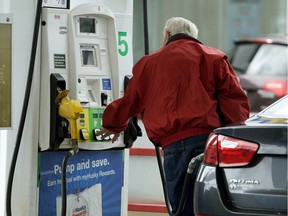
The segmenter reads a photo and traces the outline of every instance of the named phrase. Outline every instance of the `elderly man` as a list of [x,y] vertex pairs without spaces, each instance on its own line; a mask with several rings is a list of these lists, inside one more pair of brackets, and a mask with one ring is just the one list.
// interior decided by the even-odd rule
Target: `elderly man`
[[[97,135],[107,136],[114,134],[113,142],[119,137],[119,133],[126,129],[130,117],[141,113],[147,135],[152,142],[160,145],[164,152],[164,167],[168,194],[173,213],[177,212],[184,180],[188,164],[191,159],[204,151],[206,141],[210,132],[217,127],[246,120],[249,115],[249,106],[247,98],[238,81],[234,71],[229,63],[225,54],[218,50],[204,45],[197,40],[198,28],[190,21],[180,17],[173,17],[166,22],[164,29],[164,46],[157,51],[140,59],[133,67],[133,76],[123,97],[109,104],[103,113],[103,127]],[[188,193],[186,204],[182,216],[193,216],[193,181]]]

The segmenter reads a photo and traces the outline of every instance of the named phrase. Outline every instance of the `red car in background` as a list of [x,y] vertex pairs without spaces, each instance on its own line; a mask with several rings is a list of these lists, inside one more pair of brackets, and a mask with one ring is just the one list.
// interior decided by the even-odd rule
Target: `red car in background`
[[234,41],[235,44],[234,48],[230,54],[229,59],[239,79],[241,85],[246,92],[248,96],[251,109],[251,113],[257,113],[288,93],[287,86],[288,62],[288,35],[272,35],[267,37],[255,38],[238,39]]

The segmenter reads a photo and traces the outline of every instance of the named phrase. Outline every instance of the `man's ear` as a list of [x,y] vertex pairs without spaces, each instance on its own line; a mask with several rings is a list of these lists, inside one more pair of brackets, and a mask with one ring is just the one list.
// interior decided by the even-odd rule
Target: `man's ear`
[[170,37],[170,32],[166,31],[164,37],[163,42],[163,46],[165,46],[168,41]]

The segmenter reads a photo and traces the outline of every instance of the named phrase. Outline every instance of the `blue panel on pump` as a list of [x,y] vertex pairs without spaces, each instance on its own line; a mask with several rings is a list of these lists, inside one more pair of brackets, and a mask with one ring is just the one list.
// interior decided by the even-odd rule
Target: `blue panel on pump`
[[103,78],[102,81],[103,90],[111,90],[111,80],[107,78]]
[[[116,216],[121,214],[121,203],[123,180],[124,171],[123,160],[123,150],[119,150],[117,151],[81,151],[69,160],[66,170],[67,174],[66,182],[67,184],[67,215]],[[60,215],[62,206],[61,198],[61,185],[62,161],[66,153],[62,151],[56,152],[41,152],[39,156],[39,204],[38,215]]]

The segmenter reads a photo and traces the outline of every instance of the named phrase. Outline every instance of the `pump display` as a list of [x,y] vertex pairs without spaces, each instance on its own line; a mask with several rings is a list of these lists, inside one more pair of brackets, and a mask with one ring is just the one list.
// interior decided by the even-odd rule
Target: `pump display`
[[39,148],[43,151],[51,149],[56,150],[60,148],[67,148],[71,147],[71,138],[69,121],[63,117],[59,116],[57,112],[58,108],[55,102],[59,90],[69,89],[69,97],[79,101],[83,110],[79,115],[77,122],[77,135],[78,145],[80,149],[96,150],[115,148],[124,148],[135,139],[135,135],[130,139],[131,134],[122,133],[116,142],[112,143],[110,137],[104,139],[94,134],[102,127],[102,114],[106,106],[114,100],[120,97],[119,83],[124,81],[119,78],[118,54],[115,21],[114,15],[109,8],[103,5],[89,4],[82,4],[70,10],[66,9],[61,9],[43,8],[42,14],[42,53],[40,115]]

